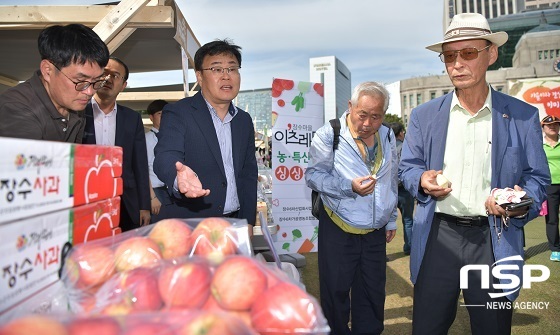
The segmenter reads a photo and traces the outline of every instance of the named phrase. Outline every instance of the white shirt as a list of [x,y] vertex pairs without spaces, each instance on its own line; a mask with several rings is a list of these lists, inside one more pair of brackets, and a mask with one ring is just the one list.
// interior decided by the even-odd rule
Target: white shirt
[[152,127],[145,135],[146,141],[147,153],[149,172],[149,177],[153,188],[161,187],[166,185],[156,176],[153,170],[153,163],[155,158],[154,149],[158,141],[156,134],[158,133],[158,129]]
[[442,200],[437,201],[435,211],[457,216],[486,216],[485,201],[490,194],[491,186],[491,169],[492,109],[491,90],[489,90],[485,103],[478,112],[472,115],[461,105],[455,92],[452,101],[444,157],[443,174],[451,183],[452,192]]
[[115,146],[116,124],[117,106],[116,103],[111,113],[105,114],[101,109],[96,101],[92,96],[92,103],[94,123],[95,130],[96,144],[99,145]]

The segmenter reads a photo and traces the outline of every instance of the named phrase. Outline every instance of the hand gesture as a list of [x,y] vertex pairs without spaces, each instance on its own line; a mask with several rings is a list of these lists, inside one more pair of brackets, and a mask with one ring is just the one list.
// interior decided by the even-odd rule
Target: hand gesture
[[190,198],[196,198],[206,196],[210,194],[210,190],[201,188],[203,187],[196,173],[188,166],[184,165],[180,162],[176,162],[177,177],[177,181],[178,189],[185,197]]

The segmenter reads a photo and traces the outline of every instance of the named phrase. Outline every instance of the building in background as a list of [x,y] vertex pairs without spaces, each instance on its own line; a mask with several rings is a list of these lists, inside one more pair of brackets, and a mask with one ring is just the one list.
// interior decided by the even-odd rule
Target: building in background
[[310,65],[310,82],[319,83],[324,83],[324,107],[325,105],[324,121],[340,117],[347,109],[351,94],[352,89],[351,84],[351,73],[345,65],[334,56],[310,58],[309,67]]
[[443,32],[448,27],[452,17],[457,14],[464,13],[480,13],[488,19],[495,18],[504,15],[512,14],[521,12],[525,7],[525,0],[444,0],[444,13]]
[[263,133],[266,128],[270,133],[271,123],[271,113],[272,103],[271,88],[265,88],[263,89],[245,90],[239,92],[234,102],[235,105],[249,113],[251,116],[257,132]]

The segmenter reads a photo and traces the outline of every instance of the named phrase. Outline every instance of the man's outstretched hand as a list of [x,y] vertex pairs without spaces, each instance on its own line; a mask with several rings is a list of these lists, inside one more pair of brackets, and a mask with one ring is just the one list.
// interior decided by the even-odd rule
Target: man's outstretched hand
[[210,194],[210,190],[201,188],[203,187],[196,173],[188,166],[184,165],[180,162],[176,162],[177,177],[177,181],[178,189],[185,197],[190,198],[196,198],[206,196]]

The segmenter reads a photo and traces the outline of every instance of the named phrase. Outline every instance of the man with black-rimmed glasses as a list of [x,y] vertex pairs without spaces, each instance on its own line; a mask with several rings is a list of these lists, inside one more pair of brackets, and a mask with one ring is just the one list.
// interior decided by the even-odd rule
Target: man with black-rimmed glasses
[[83,109],[96,91],[103,86],[105,79],[103,72],[109,58],[109,51],[105,44],[93,30],[81,24],[70,24],[65,26],[57,25],[51,26],[43,30],[38,37],[38,46],[41,59],[39,70],[28,80],[8,90],[0,95],[0,136],[77,143],[81,143],[85,124]]

